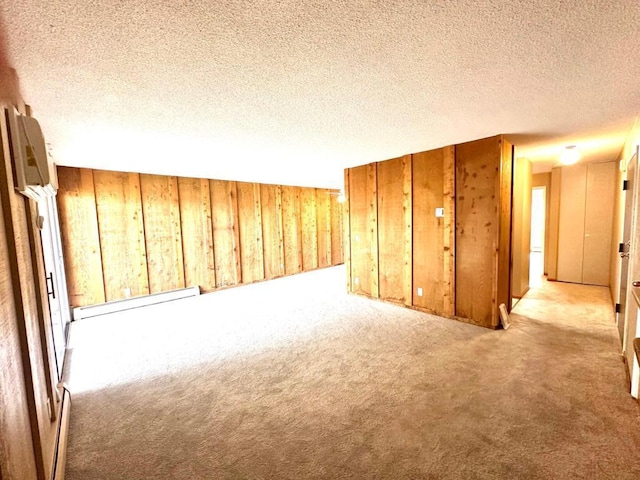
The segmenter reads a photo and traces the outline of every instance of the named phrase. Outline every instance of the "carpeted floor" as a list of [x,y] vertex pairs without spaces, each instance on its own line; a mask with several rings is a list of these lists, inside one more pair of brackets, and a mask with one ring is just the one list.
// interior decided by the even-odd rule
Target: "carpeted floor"
[[608,293],[605,288],[545,282],[517,304],[509,331],[492,331],[345,294],[343,267],[336,267],[107,317],[73,323],[68,381],[73,400],[67,471],[67,480],[130,479],[640,479],[640,409],[629,395]]

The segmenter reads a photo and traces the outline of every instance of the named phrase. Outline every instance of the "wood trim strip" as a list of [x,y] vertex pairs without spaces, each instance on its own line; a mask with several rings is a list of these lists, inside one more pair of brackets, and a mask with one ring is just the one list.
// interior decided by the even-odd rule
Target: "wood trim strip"
[[445,211],[445,215],[443,224],[444,228],[443,277],[443,306],[444,314],[450,316],[455,316],[455,310],[455,232],[456,204],[455,197],[456,193],[455,186],[456,181],[455,176],[455,146],[444,147],[443,158],[443,169],[444,173],[443,192],[443,204]]
[[351,247],[351,231],[350,222],[351,218],[350,211],[350,169],[344,169],[344,196],[345,200],[343,204],[343,232],[344,254],[344,261],[346,273],[346,280],[347,292],[353,292],[352,285]]
[[413,180],[412,176],[413,162],[412,155],[406,155],[402,157],[403,179],[403,203],[404,241],[403,264],[403,289],[404,303],[408,306],[412,305],[413,291],[413,216],[412,212],[413,196]]

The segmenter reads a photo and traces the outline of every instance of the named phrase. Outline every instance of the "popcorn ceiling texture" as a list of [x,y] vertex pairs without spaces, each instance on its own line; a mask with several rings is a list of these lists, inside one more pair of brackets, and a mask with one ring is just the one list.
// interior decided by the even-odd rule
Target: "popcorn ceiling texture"
[[501,133],[510,134],[521,156],[527,156],[541,169],[548,168],[564,145],[577,143],[589,161],[616,160],[629,127],[640,110],[640,33],[640,3],[635,0],[589,1],[528,0],[392,1],[244,1],[232,0],[170,1],[4,0],[0,5],[11,65],[17,70],[24,99],[33,106],[58,164],[317,186],[340,187],[343,168]]

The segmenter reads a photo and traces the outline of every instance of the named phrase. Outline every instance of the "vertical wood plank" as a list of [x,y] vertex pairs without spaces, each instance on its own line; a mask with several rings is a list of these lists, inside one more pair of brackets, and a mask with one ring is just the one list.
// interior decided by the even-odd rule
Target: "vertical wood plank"
[[316,200],[315,189],[311,188],[299,188],[300,194],[302,237],[302,263],[304,272],[318,268],[318,234],[316,212]]
[[57,167],[59,187],[57,198],[65,269],[70,305],[72,307],[86,306],[105,302],[105,289],[103,275],[93,175],[93,170],[67,167]]
[[331,265],[337,265],[343,263],[344,260],[343,253],[344,244],[342,231],[343,229],[343,221],[341,213],[344,205],[340,203],[338,197],[338,191],[334,191],[332,195],[330,195],[330,220],[331,242]]
[[283,229],[285,268],[286,275],[298,273],[302,271],[301,245],[300,224],[300,212],[298,204],[299,200],[298,191],[298,187],[282,186],[282,207]]
[[187,178],[179,177],[178,182],[178,187],[184,263],[184,281],[186,287],[198,285],[202,291],[206,292],[215,289],[216,285],[212,219],[209,181],[205,179]]
[[[11,321],[16,325],[22,356],[21,362],[26,398],[19,399],[28,410],[27,419],[31,436],[37,479],[49,478],[55,447],[56,423],[50,421],[46,402],[55,400],[48,397],[45,385],[47,381],[43,355],[39,348],[41,323],[37,306],[36,291],[29,240],[27,206],[27,199],[15,191],[13,181],[13,169],[9,153],[9,138],[15,146],[19,127],[13,122],[9,132],[7,123],[16,121],[8,109],[4,111],[5,115],[0,115],[0,195],[6,239],[5,245],[8,251],[8,266],[12,288],[14,310]],[[20,443],[24,440],[25,432],[19,432],[16,443]],[[0,416],[0,424],[4,423],[5,415],[4,410]],[[4,364],[1,371],[4,373]],[[16,452],[21,456],[22,452]]]
[[331,237],[331,199],[332,195],[329,189],[315,189],[317,228],[317,248],[318,256],[317,263],[320,268],[326,267],[332,265],[332,255],[331,250],[332,246]]
[[396,303],[411,304],[411,298],[412,280],[410,276],[411,268],[411,219],[406,216],[411,213],[411,174],[410,169],[411,165],[410,156],[406,156],[377,163],[377,235],[379,243],[378,253],[379,269],[379,297]]
[[262,215],[262,225],[264,265],[264,272],[266,280],[278,277],[284,274],[283,243],[282,239],[281,200],[281,191],[279,186],[262,184],[260,188]]
[[278,256],[280,262],[278,270],[280,276],[285,274],[285,263],[284,240],[283,206],[282,193],[282,188],[279,184],[276,187],[276,214],[277,224],[278,246],[279,251]]
[[238,207],[239,219],[240,257],[241,261],[242,283],[250,283],[264,279],[264,264],[262,230],[262,223],[260,199],[260,188],[259,184],[243,182],[237,182]]
[[370,289],[372,297],[379,298],[379,252],[378,229],[377,189],[377,164],[372,164],[367,166],[367,175],[368,183],[367,187],[369,215],[369,227],[368,234],[371,247],[370,262],[370,280],[371,284]]
[[148,272],[150,294],[184,288],[185,284],[184,275],[184,264],[182,248],[182,238],[177,177],[167,176],[140,174],[140,181]]
[[[448,150],[439,149],[413,154],[413,305],[426,309],[441,315],[446,314],[447,273],[448,253],[445,248],[447,214],[451,216],[452,212],[447,211],[445,188],[445,168]],[[436,217],[435,212],[436,208],[445,208],[445,218]]]
[[210,187],[214,250],[216,287],[223,287],[237,285],[241,280],[238,222],[238,211],[236,182],[219,180],[210,180]]
[[377,164],[370,164],[364,166],[352,168],[349,174],[349,185],[350,189],[349,196],[351,243],[350,248],[351,252],[352,292],[379,298],[378,259],[377,195]]
[[[27,369],[24,364],[22,347],[24,334],[18,313],[19,309],[15,300],[17,292],[14,291],[14,281],[12,275],[15,271],[10,261],[12,237],[5,229],[5,221],[8,217],[7,207],[3,204],[5,195],[0,195],[0,299],[0,333],[2,337],[2,348],[0,348],[0,363],[2,370],[0,377],[0,429],[5,441],[4,447],[6,455],[1,459],[4,463],[2,467],[12,472],[16,478],[37,478],[36,463],[32,433],[31,432],[29,403],[33,400],[33,393],[23,379]],[[0,155],[2,155],[2,146],[0,142]],[[0,169],[0,176],[4,173]]]
[[[512,234],[511,251],[512,255],[511,268],[511,290],[514,298],[522,298],[529,289],[531,238],[531,220],[532,176],[531,172],[532,166],[528,159],[521,157],[513,160],[513,171]],[[503,151],[503,155],[511,155],[510,151]]]
[[[492,304],[492,310],[491,327],[497,327],[499,323],[499,304],[505,304],[507,310],[511,312],[511,260],[512,236],[513,170],[514,161],[512,145],[501,136],[499,138],[500,155],[498,160],[499,164],[499,170],[497,182],[498,196],[498,212],[495,217],[495,221],[498,227],[497,236],[496,273],[494,284],[495,292]],[[529,172],[529,203],[530,201],[530,170]],[[530,217],[527,224],[530,226]],[[531,243],[527,240],[527,244]]]
[[351,285],[352,293],[370,295],[370,280],[371,246],[368,241],[369,215],[369,208],[367,202],[367,166],[360,166],[349,169],[349,220],[351,245],[350,243]]
[[489,138],[461,144],[456,147],[456,315],[476,324],[487,327],[493,327],[497,320],[493,318],[497,308],[495,286],[497,281],[496,270],[499,242],[498,234],[499,230],[498,220],[500,213],[500,164],[501,156],[500,137]]
[[456,203],[455,198],[456,193],[455,188],[455,146],[448,146],[443,149],[443,204],[445,211],[443,234],[444,234],[443,249],[443,315],[452,316],[455,314],[455,259],[456,257],[455,234]]
[[346,284],[348,292],[353,292],[353,275],[351,257],[351,245],[353,241],[351,231],[351,219],[350,202],[351,198],[350,181],[351,169],[344,169],[344,193],[345,199],[342,210],[343,230],[342,241],[344,246],[343,249],[343,255],[346,273]]
[[303,220],[302,187],[296,187],[295,190],[295,202],[297,225],[298,250],[297,253],[301,270],[304,271],[304,255],[303,246],[304,242],[303,229]]
[[402,157],[402,173],[403,185],[402,189],[403,199],[402,209],[403,213],[402,218],[404,226],[403,270],[404,302],[408,306],[412,304],[413,276],[413,264],[412,260],[413,244],[413,237],[412,233],[413,227],[413,221],[412,208],[413,200],[412,155],[406,155]]
[[129,292],[131,296],[145,295],[149,293],[149,282],[147,270],[147,262],[140,190],[139,174],[94,170],[94,180],[101,251],[106,300],[110,301],[125,298]]

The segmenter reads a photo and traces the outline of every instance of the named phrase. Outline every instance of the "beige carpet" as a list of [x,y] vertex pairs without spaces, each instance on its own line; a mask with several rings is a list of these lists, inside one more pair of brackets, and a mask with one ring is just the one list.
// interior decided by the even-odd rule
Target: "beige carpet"
[[73,397],[67,480],[126,479],[630,479],[640,479],[640,419],[638,403],[629,396],[607,289],[547,282],[519,302],[509,331],[492,331],[344,294],[344,269],[337,267],[111,316],[77,322],[73,325],[69,384]]

